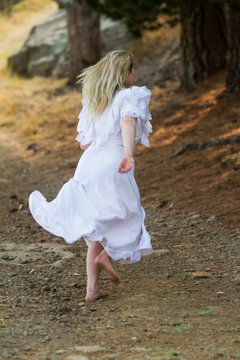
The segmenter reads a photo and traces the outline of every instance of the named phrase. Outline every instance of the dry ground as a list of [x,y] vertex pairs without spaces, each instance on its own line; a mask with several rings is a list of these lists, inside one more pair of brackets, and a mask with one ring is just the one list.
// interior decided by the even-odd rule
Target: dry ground
[[11,76],[5,69],[1,71],[1,81],[0,210],[0,217],[1,311],[0,327],[1,337],[0,359],[62,360],[105,359],[197,360],[240,359],[240,322],[239,307],[240,277],[239,188],[240,144],[220,145],[202,150],[190,150],[172,160],[170,156],[187,143],[200,143],[211,140],[240,134],[240,112],[239,93],[224,97],[219,96],[224,90],[225,72],[220,73],[199,85],[192,93],[177,92],[176,84],[167,83],[165,89],[153,88],[151,106],[154,130],[149,149],[139,146],[136,152],[136,176],[146,214],[146,225],[152,237],[154,253],[135,265],[115,265],[122,277],[121,286],[115,286],[102,276],[101,285],[110,292],[107,298],[91,304],[84,303],[86,277],[85,270],[86,246],[82,240],[70,246],[43,230],[34,222],[29,213],[27,203],[29,193],[35,189],[42,191],[49,200],[55,196],[64,182],[72,176],[77,162],[81,154],[78,144],[74,141],[77,115],[80,109],[80,93],[64,86],[64,81],[35,78],[29,81]]

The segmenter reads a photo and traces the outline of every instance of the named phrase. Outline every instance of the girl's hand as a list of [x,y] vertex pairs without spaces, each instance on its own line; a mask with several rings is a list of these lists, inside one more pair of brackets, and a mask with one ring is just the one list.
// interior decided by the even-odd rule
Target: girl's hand
[[134,162],[133,157],[128,154],[124,154],[124,156],[120,163],[118,170],[121,173],[126,173],[132,169]]
[[92,144],[82,145],[80,144],[80,148],[83,150],[85,150]]

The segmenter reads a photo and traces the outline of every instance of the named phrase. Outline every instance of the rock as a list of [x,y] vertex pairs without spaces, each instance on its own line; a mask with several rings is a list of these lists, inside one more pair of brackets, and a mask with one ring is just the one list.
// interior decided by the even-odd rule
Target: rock
[[85,356],[79,355],[71,355],[67,357],[66,360],[87,360],[89,359]]
[[63,61],[62,54],[66,54],[64,61],[67,57],[69,52],[68,37],[66,17],[66,9],[60,9],[60,10],[43,22],[33,28],[28,38],[25,42],[22,48],[13,54],[8,59],[8,64],[11,69],[21,75],[28,76],[40,75],[43,76],[48,76],[52,75],[54,70],[61,66],[62,72],[59,76],[68,76],[68,66],[66,70],[62,65],[60,66],[59,61]]
[[195,220],[200,218],[200,215],[198,214],[194,214],[196,215],[193,215],[187,218],[187,220]]
[[105,351],[106,349],[98,345],[94,345],[90,346],[76,346],[74,349],[81,352],[86,353],[93,353],[101,351]]
[[60,350],[56,350],[58,351],[55,353],[60,354],[61,354],[67,351],[63,349],[58,349]]
[[[67,23],[66,15],[67,11],[65,8],[68,1],[57,1],[60,5],[60,10],[43,22],[33,28],[30,33],[22,48],[11,55],[8,59],[8,65],[12,71],[24,76],[31,77],[36,75],[45,76],[68,77],[70,73],[69,52],[69,45]],[[100,47],[103,55],[112,50],[120,48],[128,48],[132,46],[134,42],[132,36],[127,33],[126,26],[120,21],[114,22],[102,16],[100,20],[101,43]]]
[[10,255],[5,254],[5,255],[2,256],[2,259],[5,260],[14,260],[14,257]]
[[41,343],[45,343],[51,341],[51,338],[48,334],[41,342]]
[[153,207],[157,209],[158,208],[162,208],[167,205],[169,201],[168,200],[164,200],[162,201],[155,206]]
[[211,217],[207,219],[207,222],[211,222],[215,220],[216,220],[216,216],[215,215],[211,216]]
[[160,255],[162,255],[170,253],[171,252],[167,249],[161,249],[157,250],[153,250],[153,254]]
[[192,274],[194,279],[199,279],[203,278],[201,279],[213,278],[214,276],[214,275],[207,273],[194,273]]
[[15,273],[10,272],[6,274],[10,277],[14,277],[18,275]]

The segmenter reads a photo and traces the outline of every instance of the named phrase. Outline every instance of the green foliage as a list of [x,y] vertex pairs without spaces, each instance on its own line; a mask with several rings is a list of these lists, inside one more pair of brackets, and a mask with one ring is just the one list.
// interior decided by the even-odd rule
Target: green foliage
[[124,20],[125,23],[129,31],[136,37],[141,36],[142,31],[146,29],[150,30],[154,30],[162,26],[162,24],[158,19],[159,14],[168,14],[170,17],[169,23],[173,24],[174,26],[178,19],[178,14],[177,5],[179,2],[175,0],[169,0],[170,7],[167,2],[162,0],[135,0],[137,1],[129,0],[86,0],[87,5],[99,13],[102,13],[114,20]]
[[[171,26],[175,26],[179,21],[179,15],[181,11],[182,16],[188,16],[189,11],[194,7],[200,6],[205,0],[192,0],[191,2],[188,0],[115,0],[85,0],[88,6],[96,12],[101,13],[114,20],[123,20],[125,23],[130,33],[139,38],[144,30],[153,30],[157,29],[163,25],[158,19],[160,14],[167,14],[169,18],[168,22]],[[224,5],[228,5],[229,9],[233,12],[239,11],[240,7],[240,0],[209,0],[210,2]]]

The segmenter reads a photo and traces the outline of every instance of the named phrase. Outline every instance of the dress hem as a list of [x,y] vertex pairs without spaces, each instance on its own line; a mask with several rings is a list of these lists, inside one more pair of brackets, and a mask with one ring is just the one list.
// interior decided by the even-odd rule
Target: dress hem
[[[64,239],[66,243],[71,244],[83,238],[89,247],[91,242],[96,241],[100,242],[108,254],[113,260],[118,261],[122,264],[128,264],[140,261],[141,257],[148,255],[152,253],[152,248],[150,247],[136,249],[132,254],[128,251],[125,252],[123,251],[118,254],[112,250],[108,243],[107,239],[100,235],[96,229],[93,222],[92,222],[86,226],[82,223],[79,227],[83,229],[79,235],[71,238],[67,236],[66,232],[60,222],[58,222],[47,208],[47,200],[40,192],[35,190],[29,197],[29,208],[32,215],[36,222],[43,228],[56,236],[61,237]],[[146,240],[149,236],[145,228],[144,224],[142,224],[142,231],[140,237],[138,241],[140,244]],[[33,203],[37,204],[37,206],[33,206]]]

